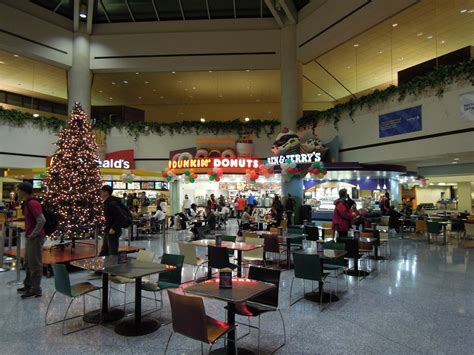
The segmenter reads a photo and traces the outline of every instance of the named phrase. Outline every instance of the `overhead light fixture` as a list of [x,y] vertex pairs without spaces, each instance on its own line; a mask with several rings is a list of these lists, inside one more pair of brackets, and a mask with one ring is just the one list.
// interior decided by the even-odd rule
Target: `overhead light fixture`
[[12,55],[15,57],[19,57],[19,55],[17,54]]
[[125,84],[128,84],[128,81],[127,80],[123,80],[124,85]]
[[442,39],[441,44],[445,44],[446,42],[447,41],[443,40]]
[[466,13],[467,11],[467,9],[464,9],[460,10],[460,13]]
[[458,162],[457,161],[453,161],[452,164],[457,164]]
[[247,68],[246,72],[250,72],[249,68],[248,70]]
[[114,98],[110,97],[109,96],[109,100],[112,100]]
[[359,48],[359,44],[355,43],[357,44],[352,45],[357,48],[358,46]]
[[387,188],[386,184],[384,184],[383,187],[384,190],[388,189]]
[[112,86],[113,85],[117,84],[115,82],[111,82]]
[[199,121],[204,123],[206,121],[205,118],[201,117],[200,119],[201,120]]
[[160,96],[160,99],[164,99],[164,96]]
[[419,37],[423,35],[423,32],[418,32],[417,35]]
[[140,97],[139,95],[138,99],[142,99],[141,95]]
[[0,61],[0,64],[5,64],[5,62],[4,61]]
[[79,15],[80,18],[85,19],[87,18],[87,6],[85,4],[81,4],[80,6]]
[[392,27],[397,27],[398,25],[398,23],[394,23],[393,22]]
[[244,121],[245,119],[245,122],[249,122],[250,120],[250,118],[249,117],[245,117]]
[[139,72],[135,72],[136,76],[137,75],[141,74]]
[[365,178],[368,180],[371,178],[368,176]]
[[430,39],[429,40],[433,38],[433,36],[431,35],[426,37],[428,38],[426,39]]
[[172,74],[175,74],[177,72],[173,71],[172,70]]
[[143,83],[148,84],[149,84],[149,81],[146,81]]
[[452,160],[457,161],[461,160],[459,159],[461,158],[455,158]]
[[103,90],[99,90],[99,93],[103,93]]
[[33,117],[39,117],[39,115],[40,114],[37,113],[33,114]]
[[379,190],[381,189],[379,184],[377,184],[376,189]]
[[378,50],[378,54],[382,54],[384,52],[380,50],[379,52]]
[[207,72],[211,73],[214,71],[210,70]]

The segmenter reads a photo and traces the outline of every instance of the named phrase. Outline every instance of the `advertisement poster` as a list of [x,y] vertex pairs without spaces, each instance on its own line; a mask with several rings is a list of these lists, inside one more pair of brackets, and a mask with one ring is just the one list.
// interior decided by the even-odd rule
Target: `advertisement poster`
[[421,131],[422,129],[422,106],[418,106],[382,115],[379,116],[379,137],[381,138],[414,132]]
[[473,122],[474,120],[474,92],[471,92],[460,95],[460,103],[461,119],[464,121]]

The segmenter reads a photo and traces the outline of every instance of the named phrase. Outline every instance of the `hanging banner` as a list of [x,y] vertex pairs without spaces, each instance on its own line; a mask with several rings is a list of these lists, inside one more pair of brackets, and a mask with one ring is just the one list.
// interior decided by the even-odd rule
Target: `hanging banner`
[[460,104],[461,118],[463,121],[467,121],[470,122],[474,121],[474,92],[471,92],[460,95]]
[[382,115],[379,116],[379,137],[381,138],[414,132],[421,131],[422,129],[422,115],[421,106],[418,106]]

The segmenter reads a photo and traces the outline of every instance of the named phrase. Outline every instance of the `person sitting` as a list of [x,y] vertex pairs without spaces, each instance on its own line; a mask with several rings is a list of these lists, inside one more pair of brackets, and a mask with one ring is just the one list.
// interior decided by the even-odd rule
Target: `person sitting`
[[208,206],[207,208],[206,206],[206,221],[208,226],[210,230],[216,230],[217,220],[217,218],[213,210]]
[[418,205],[416,208],[415,213],[414,213],[417,217],[418,220],[422,220],[426,218],[426,213],[422,205]]
[[402,221],[400,221],[400,218],[404,215],[395,210],[395,208],[393,205],[390,207],[389,214],[389,224],[388,222],[389,229],[393,229],[396,230],[397,233],[400,232],[400,228],[402,225]]
[[252,221],[252,218],[249,211],[251,210],[250,206],[247,206],[244,211],[241,217],[241,226],[242,230],[250,230],[250,225]]
[[199,213],[198,214],[197,205],[194,203],[192,203],[190,208],[188,216],[190,217],[188,218],[197,218]]
[[165,225],[166,214],[163,212],[160,206],[159,207],[158,205],[157,210],[153,216],[152,217],[152,229],[154,229],[153,227],[155,223],[158,227],[158,230],[164,229]]

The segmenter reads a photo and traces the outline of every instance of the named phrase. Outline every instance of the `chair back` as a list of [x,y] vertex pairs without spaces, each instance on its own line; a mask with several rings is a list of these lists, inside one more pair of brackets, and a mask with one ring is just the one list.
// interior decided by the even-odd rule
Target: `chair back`
[[300,227],[290,226],[289,228],[288,226],[287,233],[290,234],[302,234],[304,233],[304,229]]
[[162,264],[171,265],[176,267],[176,269],[165,272],[159,274],[159,281],[164,282],[171,283],[177,285],[181,285],[181,279],[182,269],[184,261],[184,255],[174,254],[168,254],[164,253],[162,257],[161,262]]
[[137,261],[148,262],[153,262],[155,257],[155,253],[151,251],[145,250],[139,250],[137,254]]
[[250,301],[266,305],[277,308],[278,307],[279,293],[279,284],[280,280],[281,270],[277,269],[273,269],[260,267],[250,266],[248,276],[249,279],[256,280],[260,281],[274,284],[276,287],[258,296],[251,299]]
[[181,243],[178,243],[180,254],[184,256],[184,264],[196,266],[197,264],[197,257],[196,248],[193,244],[180,242]]
[[[225,241],[235,243],[237,237],[236,236],[226,235],[222,235],[221,238],[222,241]],[[245,234],[247,232],[244,232],[244,236]]]
[[374,237],[374,233],[371,231],[362,231],[364,232],[360,232],[360,237],[365,238],[372,238]]
[[382,216],[380,221],[379,225],[387,226],[389,225],[389,221],[390,217],[388,216]]
[[[347,246],[343,243],[329,242],[328,243],[324,243],[324,249],[333,250],[345,250]],[[323,260],[323,263],[326,264],[342,266],[345,266],[345,261],[344,256],[336,259],[333,259]]]
[[310,241],[315,241],[319,240],[319,231],[318,227],[309,225],[306,225],[304,229],[305,230],[305,234],[307,234],[307,235],[306,239]]
[[441,232],[442,226],[439,222],[431,221],[427,221],[427,232],[431,234],[437,234]]
[[220,269],[228,267],[229,263],[229,252],[228,248],[222,247],[216,247],[208,245],[208,259],[209,267],[213,268]]
[[60,293],[69,297],[72,297],[71,285],[70,280],[69,274],[65,265],[63,264],[56,264],[56,263],[51,265],[53,270],[55,285],[55,290]]
[[298,253],[293,253],[294,267],[294,273],[295,277],[307,280],[318,281],[322,281],[322,270],[321,263],[319,255],[315,255]]
[[275,253],[280,253],[280,247],[278,237],[273,235],[268,235],[263,238],[264,240],[264,252]]
[[349,258],[353,258],[358,259],[359,257],[359,244],[357,239],[353,238],[339,238],[337,243],[344,243],[345,245],[345,249],[347,252],[346,257]]
[[[244,251],[243,254],[244,259],[247,258],[257,258],[263,260],[264,252],[264,248],[262,247],[263,248],[259,248],[252,250],[248,251]],[[244,243],[251,245],[263,245],[265,241],[261,238],[246,238]]]
[[427,222],[424,220],[416,220],[415,223],[415,228],[417,232],[426,232],[427,230]]
[[305,238],[301,237],[294,237],[296,238],[291,238],[290,241],[291,246],[293,246],[302,247],[303,245],[303,239]]
[[474,236],[474,224],[470,223],[464,223],[465,232],[466,236]]
[[172,319],[173,331],[180,334],[195,340],[208,343],[208,338],[206,316],[204,305],[202,298],[178,294],[169,290],[167,290],[170,304]]

